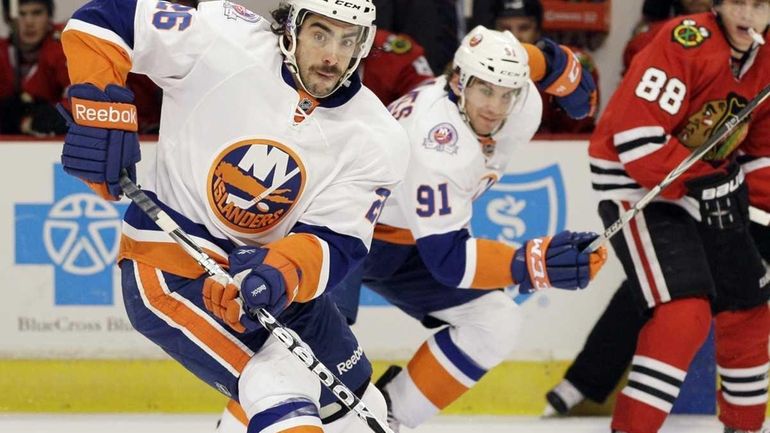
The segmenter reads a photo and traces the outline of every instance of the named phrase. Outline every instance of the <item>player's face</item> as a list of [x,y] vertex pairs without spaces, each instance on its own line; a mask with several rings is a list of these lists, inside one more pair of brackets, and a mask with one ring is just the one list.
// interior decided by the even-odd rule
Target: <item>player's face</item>
[[305,19],[299,31],[296,52],[296,59],[302,81],[308,91],[317,96],[326,96],[332,92],[358,52],[363,31],[362,27],[330,19],[310,13]]
[[19,5],[17,23],[17,30],[20,44],[24,48],[37,46],[44,38],[48,31],[50,18],[45,6],[39,3],[32,2]]
[[753,41],[748,29],[752,28],[755,32],[762,34],[770,21],[770,1],[766,0],[724,0],[722,4],[717,7],[723,22],[728,38],[734,47],[740,50],[746,50],[750,48]]
[[496,20],[496,30],[502,31],[509,30],[521,43],[533,43],[539,39],[539,31],[535,18],[531,17],[501,17]]
[[712,6],[712,0],[680,0],[681,5],[686,14],[692,14],[706,12],[710,10]]
[[481,135],[488,135],[497,130],[497,129],[507,117],[521,90],[504,87],[489,83],[482,80],[472,79],[470,84],[465,90],[465,111],[475,132]]

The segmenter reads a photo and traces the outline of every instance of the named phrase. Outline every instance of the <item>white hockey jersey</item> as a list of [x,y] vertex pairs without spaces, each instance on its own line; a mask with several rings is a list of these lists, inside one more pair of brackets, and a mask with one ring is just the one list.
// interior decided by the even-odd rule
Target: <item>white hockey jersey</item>
[[456,103],[450,99],[445,89],[446,79],[442,77],[432,83],[421,86],[391,104],[389,109],[407,131],[411,144],[411,157],[404,181],[392,194],[381,215],[375,237],[384,241],[403,244],[416,243],[423,260],[436,278],[443,283],[456,287],[499,288],[512,282],[509,271],[513,249],[500,243],[473,238],[469,231],[473,209],[472,202],[501,178],[508,164],[514,157],[517,145],[529,142],[539,126],[542,110],[542,103],[534,83],[530,82],[529,94],[521,111],[510,114],[501,130],[494,135],[495,151],[489,158],[485,156],[478,138],[461,117]]
[[[409,151],[404,131],[371,92],[360,84],[357,75],[331,96],[318,101],[296,90],[268,21],[229,1],[202,2],[197,10],[157,0],[100,0],[97,7],[85,7],[76,12],[64,31],[63,40],[73,83],[91,82],[101,87],[110,82],[124,84],[127,70],[148,75],[164,92],[155,178],[140,180],[189,233],[219,260],[224,261],[230,248],[236,245],[263,245],[280,250],[301,270],[299,301],[312,299],[339,281],[351,266],[365,255],[371,240],[374,221],[385,198],[402,177]],[[120,255],[190,278],[202,272],[170,239],[136,209],[129,209],[125,219]],[[306,109],[318,103],[307,118],[294,118],[298,105]]]

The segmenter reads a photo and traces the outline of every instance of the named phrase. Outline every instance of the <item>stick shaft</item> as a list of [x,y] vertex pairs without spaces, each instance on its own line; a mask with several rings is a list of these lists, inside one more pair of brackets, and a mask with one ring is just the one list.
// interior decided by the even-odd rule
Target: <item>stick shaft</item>
[[759,92],[736,116],[732,117],[715,132],[707,141],[697,148],[665,177],[661,182],[648,192],[616,221],[606,228],[604,232],[586,247],[584,251],[591,252],[595,251],[617,233],[664,189],[672,183],[713,148],[730,136],[734,129],[749,116],[756,108],[770,96],[770,84]]
[[[274,337],[280,341],[290,352],[318,377],[322,384],[330,390],[344,406],[353,411],[376,433],[393,433],[388,425],[379,420],[358,397],[343,384],[328,368],[324,366],[296,335],[291,332],[266,310],[262,308],[252,312],[261,325]],[[213,259],[188,235],[178,226],[168,214],[164,211],[132,181],[125,170],[121,174],[120,182],[123,192],[165,232],[175,241],[198,263],[204,268],[209,275],[218,275],[225,276],[229,283],[235,284],[231,276]]]

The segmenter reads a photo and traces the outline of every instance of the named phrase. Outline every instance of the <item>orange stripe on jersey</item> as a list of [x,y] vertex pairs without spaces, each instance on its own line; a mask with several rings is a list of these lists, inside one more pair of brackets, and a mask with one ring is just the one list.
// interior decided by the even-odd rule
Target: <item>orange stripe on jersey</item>
[[145,296],[152,307],[169,318],[177,325],[185,328],[209,349],[239,372],[243,370],[250,358],[249,354],[224,335],[220,330],[215,327],[203,317],[206,313],[194,311],[187,305],[164,291],[154,267],[137,262],[136,264]]
[[[149,265],[175,275],[190,279],[197,278],[206,271],[176,243],[154,242],[144,242],[135,240],[122,234],[117,263],[124,259],[129,259]],[[226,266],[227,262],[224,258],[208,249],[203,250],[222,266]]]
[[469,389],[454,378],[438,361],[428,347],[427,343],[423,343],[416,354],[409,363],[407,369],[413,382],[425,397],[433,404],[441,410],[453,402]]
[[534,82],[538,82],[545,76],[547,68],[545,56],[542,51],[533,44],[523,43],[523,46],[527,52],[529,60],[530,73],[530,77]]
[[476,239],[477,252],[476,267],[475,275],[470,287],[476,289],[497,289],[511,285],[514,283],[511,271],[511,266],[515,250],[514,248],[503,243],[484,239]]
[[394,244],[403,245],[415,245],[416,243],[414,238],[410,230],[402,228],[399,228],[378,223],[375,226],[373,238],[382,241]]
[[284,430],[280,430],[279,433],[323,433],[323,429],[320,426],[304,425],[302,426],[297,426],[289,428]]
[[236,419],[245,426],[248,426],[249,420],[244,410],[240,404],[237,401],[230,399],[227,404],[226,409]]
[[[315,298],[319,288],[320,275],[324,266],[323,259],[323,253],[321,245],[315,236],[303,233],[288,236],[264,246],[270,250],[264,262],[279,269],[283,274],[287,286],[288,298],[298,302],[306,302]],[[294,290],[297,286],[297,269],[300,273],[299,283],[296,293],[288,292]],[[287,262],[291,265],[287,267]]]
[[69,76],[72,84],[91,83],[103,90],[109,84],[117,84],[125,87],[127,75],[131,68],[131,61],[127,52],[117,44],[113,43],[78,30],[68,30],[62,33],[61,41],[67,60]]

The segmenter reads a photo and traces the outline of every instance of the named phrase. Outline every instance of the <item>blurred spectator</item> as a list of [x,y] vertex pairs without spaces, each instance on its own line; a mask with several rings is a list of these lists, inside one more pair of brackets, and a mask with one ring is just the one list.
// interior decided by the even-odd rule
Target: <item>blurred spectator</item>
[[644,21],[651,22],[665,20],[673,16],[705,12],[711,9],[712,4],[712,0],[645,0],[643,6],[642,12]]
[[465,34],[465,20],[463,10],[464,0],[373,0],[377,10],[377,16],[376,23],[378,27],[396,33],[403,33],[410,36],[425,49],[425,54],[432,71],[441,72],[451,62],[460,40]]
[[396,99],[405,94],[425,81],[435,77],[424,55],[424,49],[411,38],[403,34],[396,34],[378,28],[372,50],[368,57],[364,59],[358,68],[363,80],[363,84],[372,90],[386,106]]
[[655,35],[667,20],[673,16],[700,13],[709,11],[712,7],[712,0],[645,0],[643,7],[643,20],[635,29],[634,34],[627,44],[623,54],[623,59],[624,71],[628,68],[633,57],[651,42]]
[[24,133],[36,135],[47,135],[66,132],[66,126],[55,110],[55,104],[64,100],[64,92],[69,83],[64,56],[59,39],[62,28],[52,22],[54,5],[52,0],[18,0],[18,17],[10,18],[9,0],[3,0],[3,16],[10,29],[10,37],[0,40],[0,105],[0,133],[13,134]]
[[[507,30],[514,34],[520,42],[534,44],[542,38],[543,7],[540,0],[498,0],[495,16],[495,29],[500,30]],[[541,96],[543,100],[543,117],[538,133],[589,133],[593,131],[596,120],[593,116],[578,120],[570,118],[555,102],[552,96],[545,94],[541,90]],[[598,70],[594,61],[588,53],[578,47],[568,47],[575,53],[583,67],[583,73],[590,72],[598,89]]]

